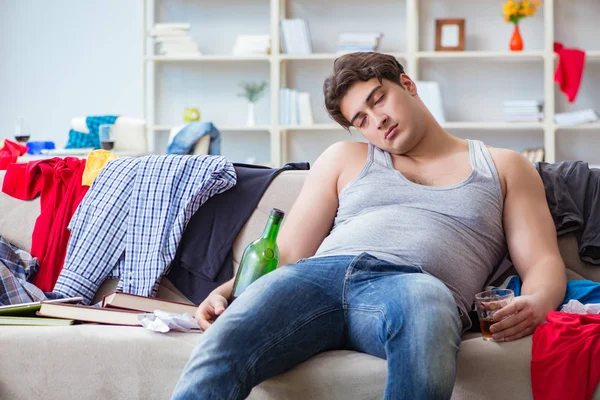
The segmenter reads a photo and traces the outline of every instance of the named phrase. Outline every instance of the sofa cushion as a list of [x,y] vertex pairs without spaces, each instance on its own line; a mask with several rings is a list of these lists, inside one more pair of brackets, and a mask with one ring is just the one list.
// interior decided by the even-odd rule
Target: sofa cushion
[[56,399],[168,399],[200,334],[196,333],[170,332],[166,334],[156,333],[140,327],[133,327],[87,324],[83,325],[42,327],[2,326],[2,339],[0,343],[0,371],[0,398],[14,400],[37,399],[51,400]]
[[558,238],[558,243],[561,254],[565,263],[566,267],[580,275],[585,279],[592,280],[600,283],[600,265],[594,265],[582,261],[579,255],[577,238],[573,233],[568,235],[565,235]]
[[[30,253],[32,237],[31,238],[35,222],[40,213],[40,204],[39,197],[30,201],[24,201],[13,198],[0,191],[0,234],[10,242],[20,248]],[[2,183],[6,171],[0,171],[0,184]]]
[[[87,399],[168,399],[201,334],[174,332],[160,334],[138,327],[111,326],[87,324],[62,327],[3,327],[0,345],[0,398],[15,400],[38,398],[49,400],[70,398]],[[253,389],[249,400],[317,400],[382,399],[387,370],[386,361],[366,354],[349,351],[330,351],[316,356],[279,376],[268,380]],[[452,400],[499,399],[522,400],[531,399],[529,368],[531,349],[531,337],[508,343],[484,342],[479,335],[468,335],[461,345],[458,360],[457,378]],[[594,400],[600,400],[600,390],[597,390]]]

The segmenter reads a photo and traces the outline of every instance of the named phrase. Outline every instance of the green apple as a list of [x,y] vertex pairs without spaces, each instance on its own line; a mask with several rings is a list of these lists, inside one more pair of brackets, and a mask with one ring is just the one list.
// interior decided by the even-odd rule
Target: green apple
[[185,108],[184,115],[184,120],[187,124],[188,123],[200,120],[200,113],[198,108]]

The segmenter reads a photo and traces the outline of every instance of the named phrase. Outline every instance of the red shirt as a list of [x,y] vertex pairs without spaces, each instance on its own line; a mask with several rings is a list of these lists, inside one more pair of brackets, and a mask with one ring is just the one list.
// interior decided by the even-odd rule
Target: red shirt
[[40,194],[41,212],[36,221],[33,232],[31,254],[39,260],[40,268],[32,282],[43,291],[48,292],[53,290],[54,285],[63,266],[68,241],[70,233],[67,228],[72,216],[89,188],[81,185],[86,160],[70,157],[35,161],[24,164],[10,164],[7,169],[2,188],[3,192],[21,200],[31,200]]
[[531,371],[532,388],[534,399],[547,400],[580,400],[586,400],[591,399],[600,379],[600,315],[582,315],[560,312],[550,312],[545,319],[549,322],[539,326],[533,336]]

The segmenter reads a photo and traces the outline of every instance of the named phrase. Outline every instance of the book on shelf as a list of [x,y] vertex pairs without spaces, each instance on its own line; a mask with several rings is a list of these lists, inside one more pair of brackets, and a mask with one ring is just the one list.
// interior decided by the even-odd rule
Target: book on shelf
[[121,292],[114,292],[104,296],[102,302],[102,307],[144,312],[152,312],[155,310],[160,310],[173,313],[182,314],[186,313],[193,317],[198,306],[184,303],[155,298],[147,297]]
[[379,50],[380,42],[383,35],[381,32],[345,32],[340,34],[339,33],[336,49],[336,54],[340,55],[355,52],[373,52]]
[[503,107],[503,112],[506,114],[531,114],[538,113],[543,111],[543,107]]
[[504,107],[543,107],[545,101],[536,99],[526,100],[527,99],[523,100],[507,100],[503,102]]
[[154,29],[159,30],[190,30],[191,28],[191,24],[189,23],[155,23],[154,25]]
[[189,36],[156,36],[155,39],[156,43],[161,44],[192,44],[196,45],[196,42]]
[[185,31],[179,30],[161,30],[151,29],[149,32],[149,36],[154,37],[159,37],[163,38],[170,37],[176,38],[174,37],[186,37],[190,35]]
[[295,89],[285,88],[280,88],[280,125],[310,125],[314,124],[314,119],[312,109],[310,93],[306,92],[299,92]]
[[74,320],[54,318],[31,317],[9,316],[0,316],[0,325],[4,325],[37,326],[63,326],[70,325],[74,324]]
[[307,22],[303,19],[296,18],[294,19],[285,19],[281,21],[281,41],[282,51],[287,54],[311,54],[312,50],[311,37]]
[[188,32],[191,28],[191,24],[187,23],[164,23],[160,24],[157,24],[150,30],[149,35],[154,38],[156,45],[156,54],[160,55],[169,56],[201,55],[196,42],[191,37]]
[[597,112],[593,109],[583,109],[577,111],[561,113],[556,113],[554,117],[555,122],[560,125],[572,125],[589,123],[593,122],[598,121],[599,117]]
[[[1,306],[0,307],[0,316],[22,316],[35,315],[35,312],[39,310],[41,306],[42,301],[34,301],[36,302],[31,302]],[[47,300],[44,302],[51,303],[78,303],[83,301],[83,297],[70,297],[68,298],[57,299],[51,300]]]
[[75,305],[60,303],[54,303],[42,302],[40,310],[35,313],[39,316],[46,317],[68,319],[85,322],[104,324],[134,326],[142,326],[138,316],[141,312],[89,306]]
[[299,124],[303,126],[309,126],[314,124],[314,120],[311,103],[310,93],[306,92],[298,92],[298,100],[299,120]]
[[503,110],[504,120],[507,122],[538,122],[544,119],[543,104],[545,103],[541,100],[534,99],[526,100],[508,100],[503,102]]
[[269,54],[271,49],[271,41],[269,35],[238,35],[236,39],[232,53],[235,55],[262,55]]

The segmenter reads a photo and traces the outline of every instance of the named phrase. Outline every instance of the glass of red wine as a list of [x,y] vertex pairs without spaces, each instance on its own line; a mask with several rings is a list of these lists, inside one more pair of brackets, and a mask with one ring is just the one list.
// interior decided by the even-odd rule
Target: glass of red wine
[[15,126],[14,135],[16,142],[22,144],[26,144],[30,138],[30,134],[26,122],[25,117],[20,116],[15,119]]
[[114,126],[111,124],[100,124],[99,127],[99,133],[101,144],[102,150],[113,150],[115,141],[114,134]]

